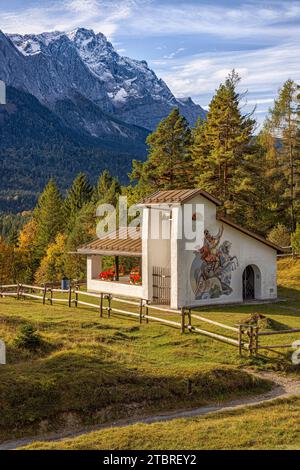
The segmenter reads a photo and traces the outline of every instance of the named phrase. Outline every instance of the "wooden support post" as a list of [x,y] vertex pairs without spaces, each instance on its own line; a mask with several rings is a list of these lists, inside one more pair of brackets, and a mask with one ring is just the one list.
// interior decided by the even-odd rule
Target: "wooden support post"
[[149,308],[148,304],[149,306],[149,302],[150,301],[146,300],[145,312],[146,316],[146,324],[150,323],[149,322],[148,316],[149,312]]
[[17,300],[21,299],[20,298],[20,285],[18,281],[17,283]]
[[188,314],[187,312],[188,318],[188,331],[191,332],[192,332],[192,328],[191,330],[192,324],[191,309],[188,309]]
[[107,317],[110,318],[111,314],[111,305],[112,297],[110,293],[108,296],[108,304],[107,313]]
[[183,308],[181,308],[181,334],[184,334],[185,330],[185,309]]
[[139,315],[139,321],[140,325],[142,323],[143,313],[143,299],[140,299]]
[[100,296],[100,316],[102,319],[103,315],[103,293],[101,293]]
[[115,256],[115,279],[113,280],[118,281],[119,281],[119,256]]
[[70,283],[69,287],[68,296],[68,304],[70,308],[72,305],[72,288]]

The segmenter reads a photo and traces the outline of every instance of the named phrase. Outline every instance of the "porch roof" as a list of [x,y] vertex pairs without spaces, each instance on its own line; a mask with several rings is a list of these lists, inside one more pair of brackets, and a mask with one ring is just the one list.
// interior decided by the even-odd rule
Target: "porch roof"
[[119,229],[104,236],[96,239],[78,248],[77,253],[80,254],[99,254],[109,256],[113,255],[122,256],[135,256],[139,257],[142,256],[142,247],[141,230],[137,227],[125,227]]
[[157,190],[152,194],[141,201],[138,205],[144,205],[167,204],[181,204],[185,202],[198,195],[200,195],[214,203],[215,205],[219,206],[223,205],[222,201],[221,201],[209,193],[201,189],[181,189],[179,190]]

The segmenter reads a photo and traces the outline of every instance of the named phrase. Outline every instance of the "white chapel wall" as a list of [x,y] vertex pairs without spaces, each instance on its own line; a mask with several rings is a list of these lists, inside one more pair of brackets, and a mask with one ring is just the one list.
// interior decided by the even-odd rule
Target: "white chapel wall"
[[[194,277],[191,273],[191,269],[196,256],[194,252],[185,250],[185,239],[176,241],[178,252],[175,256],[174,240],[172,244],[172,258],[173,262],[172,275],[177,265],[177,272],[174,276],[177,292],[173,290],[171,306],[175,308],[187,305],[202,305],[241,302],[243,298],[243,284],[242,280],[244,268],[248,265],[252,265],[254,269],[257,299],[275,299],[277,295],[276,268],[277,254],[274,249],[226,224],[216,220],[216,206],[209,201],[204,200],[203,214],[204,218],[204,229],[208,230],[211,235],[215,236],[222,233],[218,246],[224,250],[224,259],[228,259],[227,268],[217,279],[213,278],[210,282],[200,284],[199,295],[194,295],[197,284],[193,281]],[[204,198],[198,196],[194,202],[202,203]],[[204,238],[204,232],[200,242],[203,247]],[[220,292],[220,283],[223,287]],[[208,292],[213,292],[212,296]]]

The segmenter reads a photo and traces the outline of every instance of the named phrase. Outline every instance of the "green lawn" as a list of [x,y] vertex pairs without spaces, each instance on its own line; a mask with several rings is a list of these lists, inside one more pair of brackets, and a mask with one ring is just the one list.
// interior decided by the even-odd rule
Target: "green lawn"
[[180,419],[148,425],[142,424],[137,424],[121,428],[112,428],[89,433],[75,438],[71,438],[56,442],[37,442],[24,449],[63,450],[154,450],[188,450],[192,449],[203,450],[288,450],[300,450],[300,397],[286,400],[277,400],[272,403],[228,412],[211,414],[205,417]]
[[[43,306],[40,301],[5,299],[0,299],[0,336],[7,344],[7,366],[0,366],[0,440],[35,435],[59,429],[71,429],[84,425],[107,423],[117,419],[137,417],[157,411],[193,407],[260,392],[271,388],[268,382],[256,379],[243,369],[278,369],[293,370],[289,354],[269,353],[263,357],[250,359],[246,352],[240,359],[237,348],[193,333],[180,334],[179,330],[153,322],[140,324],[137,319],[112,315],[111,319],[99,318],[98,312],[87,307],[70,308],[61,304]],[[283,327],[299,327],[300,309],[296,291],[287,286],[283,294],[291,296],[291,300],[278,304],[255,306],[240,306],[200,310],[202,315],[232,325],[241,322],[253,312],[262,312]],[[44,344],[43,349],[33,352],[18,348],[14,342],[21,325],[32,323],[43,337]],[[284,341],[296,340],[295,335],[290,335]],[[224,333],[220,328],[208,327],[213,331]],[[171,319],[181,320],[172,314],[167,316]],[[193,325],[204,327],[197,319]],[[125,310],[129,306],[119,305]],[[274,341],[272,336],[266,342]],[[235,332],[228,335],[235,337]]]

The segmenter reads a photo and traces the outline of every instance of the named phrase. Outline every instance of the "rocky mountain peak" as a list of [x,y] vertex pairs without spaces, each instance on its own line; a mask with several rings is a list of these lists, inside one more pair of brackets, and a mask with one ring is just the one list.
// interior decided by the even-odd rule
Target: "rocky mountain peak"
[[0,56],[1,46],[5,40],[10,42],[6,46],[10,51],[10,56],[18,52],[19,56],[9,64],[4,60],[0,65],[0,79],[8,80],[8,84],[21,88],[35,96],[43,103],[55,110],[60,109],[57,103],[67,100],[76,101],[79,96],[89,100],[103,111],[112,115],[128,124],[133,124],[151,130],[177,106],[190,123],[194,124],[198,117],[205,115],[204,111],[189,98],[177,100],[165,82],[157,76],[144,60],[141,61],[122,56],[115,50],[113,46],[101,32],[96,33],[92,30],[84,28],[78,28],[70,32],[63,32],[57,31],[26,35],[14,34],[0,37]]

